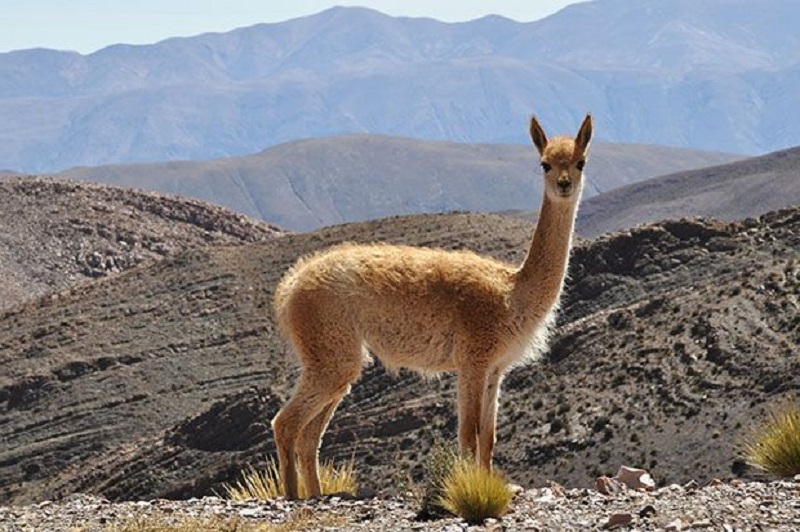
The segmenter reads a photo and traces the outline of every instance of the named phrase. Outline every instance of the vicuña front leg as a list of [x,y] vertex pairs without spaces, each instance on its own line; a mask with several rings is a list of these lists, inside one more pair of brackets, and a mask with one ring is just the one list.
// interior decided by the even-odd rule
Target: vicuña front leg
[[486,371],[475,368],[465,368],[459,371],[458,390],[459,446],[462,452],[470,455],[477,460],[478,456],[477,442],[480,429],[481,415],[485,385]]
[[486,381],[481,419],[479,433],[479,449],[478,458],[481,465],[491,472],[492,466],[493,451],[496,440],[496,416],[498,404],[498,400],[499,388],[502,381],[502,376],[499,369],[495,368],[488,375]]

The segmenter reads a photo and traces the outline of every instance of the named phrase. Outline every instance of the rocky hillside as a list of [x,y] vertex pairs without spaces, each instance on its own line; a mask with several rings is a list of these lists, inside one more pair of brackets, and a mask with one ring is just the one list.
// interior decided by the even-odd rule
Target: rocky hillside
[[[116,499],[192,496],[211,493],[249,464],[260,465],[275,451],[268,423],[290,391],[297,373],[290,353],[276,336],[269,308],[273,286],[296,257],[337,242],[378,240],[474,250],[514,262],[522,260],[532,228],[525,221],[494,216],[460,214],[405,217],[333,227],[247,245],[198,247],[59,294],[22,304],[0,314],[0,412],[4,426],[0,456],[0,501],[20,503],[85,491]],[[498,424],[497,464],[517,483],[539,487],[551,479],[573,487],[589,486],[598,474],[615,472],[620,464],[646,466],[660,483],[758,476],[737,457],[737,440],[773,401],[800,388],[800,340],[799,285],[800,209],[796,207],[736,223],[695,220],[672,221],[580,243],[575,250],[563,310],[549,357],[540,365],[514,370],[504,384]],[[451,376],[429,382],[409,372],[390,377],[378,364],[369,368],[337,412],[323,444],[322,456],[343,459],[355,457],[363,485],[391,490],[400,475],[420,476],[421,464],[436,434],[455,438],[454,382]]]
[[284,232],[279,228],[200,201],[153,193],[70,181],[27,177],[0,177],[0,310],[23,300],[61,290],[90,280],[115,274],[144,262],[172,255],[187,249],[214,244],[228,244],[268,240]]

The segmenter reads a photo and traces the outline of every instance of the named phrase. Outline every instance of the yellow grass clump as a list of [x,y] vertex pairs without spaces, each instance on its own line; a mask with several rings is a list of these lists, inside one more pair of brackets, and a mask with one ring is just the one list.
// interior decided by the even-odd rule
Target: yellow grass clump
[[749,464],[777,477],[785,478],[800,474],[800,404],[793,398],[782,405],[776,406],[768,415],[768,419],[760,426],[755,429],[744,441],[744,451],[746,459]]
[[507,512],[513,496],[504,477],[496,472],[489,472],[481,467],[473,460],[466,458],[457,458],[450,472],[444,479],[440,501],[441,506],[471,524],[478,524],[489,518],[498,518]]
[[[228,498],[232,500],[247,500],[251,499],[264,500],[272,500],[284,495],[282,491],[278,464],[273,460],[269,460],[264,470],[258,470],[252,467],[246,470],[241,480],[233,485],[224,485],[223,488]],[[338,467],[334,466],[332,462],[324,462],[320,468],[320,483],[323,494],[346,493],[355,495],[357,490],[354,461],[351,460]],[[308,494],[301,476],[299,482],[299,498],[307,498]]]

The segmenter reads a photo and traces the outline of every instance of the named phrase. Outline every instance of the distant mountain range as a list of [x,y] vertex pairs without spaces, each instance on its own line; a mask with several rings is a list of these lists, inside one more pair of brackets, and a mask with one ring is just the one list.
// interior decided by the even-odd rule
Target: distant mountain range
[[763,0],[756,5],[745,0],[596,0],[573,5],[538,22],[518,23],[495,15],[456,25],[428,19],[394,18],[363,8],[333,8],[316,15],[274,24],[262,24],[225,33],[171,39],[149,46],[114,45],[89,55],[43,49],[23,50],[0,55],[0,167],[23,172],[51,172],[78,166],[173,160],[204,160],[251,153],[291,140],[347,133],[370,133],[474,143],[526,143],[525,118],[534,111],[551,130],[572,131],[585,111],[594,112],[598,140],[679,146],[736,153],[759,154],[800,144],[800,123],[788,110],[800,108],[800,3],[793,0]]
[[[379,218],[392,215],[455,211],[495,212],[534,208],[540,203],[542,179],[533,146],[488,144],[476,145],[417,140],[376,135],[348,135],[344,136],[290,142],[263,151],[254,155],[199,162],[178,162],[75,168],[59,176],[199,198],[294,230],[307,230],[326,225]],[[591,149],[585,198],[655,176],[729,162],[739,157],[734,155],[654,146],[596,143]]]

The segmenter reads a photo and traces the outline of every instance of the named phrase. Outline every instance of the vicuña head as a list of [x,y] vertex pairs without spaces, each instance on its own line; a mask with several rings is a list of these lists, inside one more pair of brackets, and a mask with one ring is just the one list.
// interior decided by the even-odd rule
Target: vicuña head
[[426,373],[453,371],[458,373],[459,446],[471,454],[487,469],[491,468],[498,394],[503,375],[513,366],[537,359],[545,351],[548,332],[559,300],[568,261],[575,216],[581,190],[583,170],[592,133],[592,120],[588,114],[575,138],[557,137],[549,141],[535,118],[531,118],[530,133],[544,170],[544,197],[530,249],[522,265],[518,267],[472,253],[380,244],[368,245],[344,244],[299,260],[277,286],[274,305],[279,330],[293,345],[303,370],[293,396],[272,421],[285,496],[298,498],[297,462],[310,496],[319,495],[318,452],[322,435],[340,401],[360,375],[363,364],[374,354],[389,368],[407,368]]

